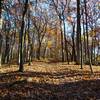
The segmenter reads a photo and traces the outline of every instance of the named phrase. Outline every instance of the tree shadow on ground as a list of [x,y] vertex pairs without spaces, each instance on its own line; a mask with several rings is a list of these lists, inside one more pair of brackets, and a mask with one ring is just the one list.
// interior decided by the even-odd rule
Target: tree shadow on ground
[[[39,78],[46,76],[46,75],[54,77],[54,75],[58,78],[60,78],[59,75],[65,75],[65,73],[55,74],[50,73],[36,72],[26,72],[22,73],[18,72],[8,72],[10,73],[6,73],[0,74],[0,100],[88,100],[92,99],[93,100],[100,99],[100,80],[83,80],[75,82],[65,82],[62,84],[56,85],[52,83],[38,82],[28,82],[27,79],[29,77],[41,77]],[[21,76],[22,77],[27,77],[23,79],[23,78],[21,80]],[[75,73],[71,75],[76,75],[76,73]],[[20,79],[18,78],[19,76],[20,78]],[[66,77],[68,77],[67,75]]]
[[71,70],[70,68],[70,70],[66,68],[67,69],[62,70],[61,68],[62,71],[56,72],[41,72],[31,71],[27,71],[21,72],[17,71],[4,73],[0,73],[0,79],[4,78],[5,76],[5,78],[9,77],[7,78],[12,77],[18,76],[27,77],[40,77],[41,78],[45,76],[46,78],[46,76],[50,78],[56,78],[54,79],[58,78],[58,79],[66,77],[83,76],[81,77],[86,76],[88,76],[89,77],[97,75],[100,76],[100,72],[94,72],[94,74],[90,74],[92,73],[88,71],[81,72],[83,71]]

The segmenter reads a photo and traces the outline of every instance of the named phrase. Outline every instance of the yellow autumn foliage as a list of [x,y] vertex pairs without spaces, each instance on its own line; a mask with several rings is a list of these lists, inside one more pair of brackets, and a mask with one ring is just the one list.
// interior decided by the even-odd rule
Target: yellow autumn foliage
[[51,48],[52,44],[52,41],[48,41],[47,47],[50,48]]

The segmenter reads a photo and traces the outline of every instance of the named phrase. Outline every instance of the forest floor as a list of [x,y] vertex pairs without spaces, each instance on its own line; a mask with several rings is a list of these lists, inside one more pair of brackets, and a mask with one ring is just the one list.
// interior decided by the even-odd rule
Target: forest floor
[[67,63],[53,63],[45,62],[33,61],[31,66],[25,65],[24,66],[24,70],[25,68],[24,73],[16,71],[18,70],[18,65],[16,65],[4,66],[0,67],[0,100],[100,100],[100,66],[93,66],[93,68],[94,74],[91,74],[89,67],[90,66],[84,66],[81,70],[79,65],[67,65]]

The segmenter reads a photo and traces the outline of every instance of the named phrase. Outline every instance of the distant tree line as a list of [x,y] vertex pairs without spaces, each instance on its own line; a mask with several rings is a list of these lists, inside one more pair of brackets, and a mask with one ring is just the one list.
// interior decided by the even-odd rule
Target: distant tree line
[[99,14],[100,7],[99,0],[92,1],[90,0],[79,0],[75,1],[69,0],[39,0],[33,1],[27,0],[21,1],[23,0],[0,0],[0,23],[2,24],[0,30],[0,65],[5,64],[15,63],[19,64],[19,71],[23,72],[23,66],[26,62],[30,65],[33,60],[47,60],[55,62],[59,61],[71,63],[78,64],[82,65],[81,66],[81,70],[83,67],[83,65],[87,64],[90,66],[91,72],[93,72],[92,67],[92,65],[99,65],[100,63],[100,25],[99,21],[100,13]]

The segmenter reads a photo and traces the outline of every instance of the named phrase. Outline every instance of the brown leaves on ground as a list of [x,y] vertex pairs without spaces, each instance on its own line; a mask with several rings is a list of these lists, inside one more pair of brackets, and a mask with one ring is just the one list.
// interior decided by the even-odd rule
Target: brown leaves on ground
[[17,65],[3,66],[0,69],[0,100],[6,100],[4,99],[11,100],[93,100],[100,99],[100,66],[93,66],[93,67],[94,74],[92,75],[90,71],[89,66],[84,66],[84,68],[80,70],[80,66],[76,65],[68,65],[65,63],[52,63],[36,62],[34,61],[31,66],[25,65],[24,66],[25,69],[23,73],[19,72],[17,72],[18,68],[18,66]]

